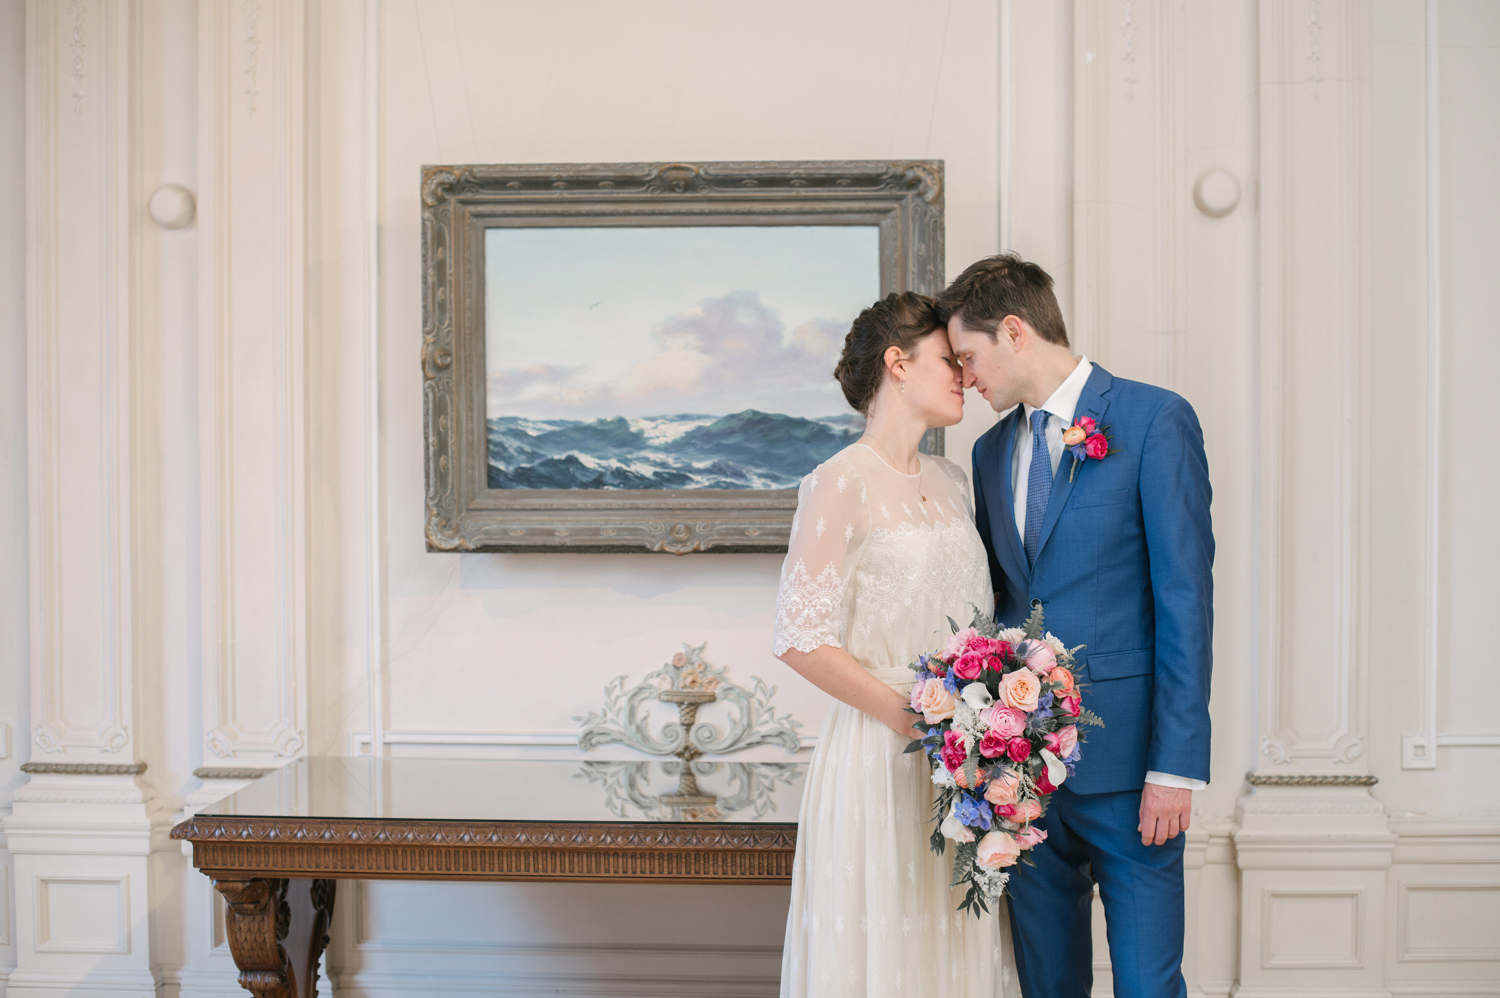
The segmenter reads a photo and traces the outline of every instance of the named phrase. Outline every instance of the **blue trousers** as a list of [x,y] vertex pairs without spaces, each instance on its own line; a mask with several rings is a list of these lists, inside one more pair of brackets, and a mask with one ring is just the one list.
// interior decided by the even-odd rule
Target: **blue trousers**
[[1185,836],[1181,834],[1161,845],[1142,846],[1138,829],[1141,791],[1079,795],[1062,786],[1052,794],[1047,814],[1037,825],[1048,832],[1048,840],[1030,852],[1037,866],[1013,866],[1008,891],[1016,958],[1024,998],[1088,998],[1092,984],[1091,904],[1094,881],[1098,882],[1104,907],[1116,998],[1186,998],[1186,986],[1180,969],[1184,948],[1184,904],[1183,859]]

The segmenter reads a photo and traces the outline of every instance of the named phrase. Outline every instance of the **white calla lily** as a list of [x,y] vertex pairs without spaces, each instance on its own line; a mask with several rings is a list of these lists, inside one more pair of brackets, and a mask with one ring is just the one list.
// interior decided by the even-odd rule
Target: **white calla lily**
[[1066,765],[1052,752],[1048,749],[1042,747],[1040,754],[1046,766],[1048,779],[1054,787],[1060,787],[1068,776]]
[[950,808],[949,812],[941,824],[940,831],[946,837],[957,842],[973,842],[975,837],[973,832],[959,820],[954,809]]
[[963,688],[960,695],[966,704],[977,711],[989,706],[993,703],[993,697],[983,682],[972,682]]

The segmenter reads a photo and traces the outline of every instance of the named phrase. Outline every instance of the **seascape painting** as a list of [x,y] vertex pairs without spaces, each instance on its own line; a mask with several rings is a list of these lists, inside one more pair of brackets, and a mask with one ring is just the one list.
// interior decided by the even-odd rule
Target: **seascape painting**
[[850,410],[831,374],[851,320],[879,297],[879,230],[873,225],[490,228],[485,231],[485,331],[488,486],[493,489],[785,489],[862,433],[863,418]]

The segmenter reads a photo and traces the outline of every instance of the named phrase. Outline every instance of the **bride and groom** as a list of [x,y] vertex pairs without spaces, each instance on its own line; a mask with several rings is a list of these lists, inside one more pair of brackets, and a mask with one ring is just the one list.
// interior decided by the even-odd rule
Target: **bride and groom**
[[[1034,264],[1003,254],[972,265],[935,300],[911,293],[891,294],[855,319],[834,374],[850,404],[868,418],[864,436],[804,478],[777,600],[774,652],[835,700],[810,765],[799,824],[781,981],[783,996],[1004,996],[1084,998],[1092,983],[1090,912],[1096,882],[1104,904],[1116,996],[1183,997],[1183,848],[1193,792],[1208,780],[1212,608],[1210,490],[1201,430],[1191,406],[1173,392],[1116,377],[1072,352],[1048,274]],[[1090,708],[1103,718],[1075,775],[1053,793],[1033,866],[1013,866],[1006,900],[981,920],[956,911],[963,892],[949,885],[948,861],[930,852],[927,839],[933,789],[924,759],[902,752],[912,735],[909,662],[939,646],[949,623],[992,608],[1001,625],[1020,623],[1039,602],[1052,632],[1075,646]],[[917,452],[925,431],[961,420],[965,388],[975,388],[998,413],[1010,410],[974,447],[972,483],[953,462]],[[1109,453],[1076,459],[1068,430],[1082,418],[1109,429]]]

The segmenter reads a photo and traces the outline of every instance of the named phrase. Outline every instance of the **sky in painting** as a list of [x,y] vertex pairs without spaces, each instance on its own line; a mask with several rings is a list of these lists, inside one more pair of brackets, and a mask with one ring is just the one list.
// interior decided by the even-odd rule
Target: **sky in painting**
[[874,226],[807,226],[487,229],[486,236],[486,307],[487,407],[489,415],[582,419],[698,413],[718,416],[751,408],[797,416],[823,416],[850,411],[830,374],[853,316],[878,298],[878,229]]

